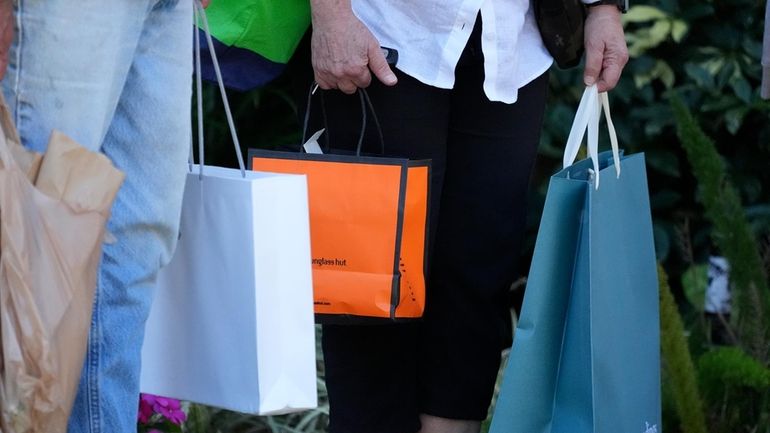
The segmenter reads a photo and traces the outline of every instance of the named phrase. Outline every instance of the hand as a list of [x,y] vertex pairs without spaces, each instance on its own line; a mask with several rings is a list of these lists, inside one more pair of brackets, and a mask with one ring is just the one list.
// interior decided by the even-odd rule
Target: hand
[[0,79],[3,79],[5,75],[7,67],[10,47],[14,37],[15,25],[14,13],[12,0],[0,0]]
[[606,92],[615,87],[620,77],[622,71],[628,60],[628,51],[620,19],[620,12],[615,5],[600,5],[588,8],[588,14],[585,24],[585,44],[586,58],[584,76],[585,85],[597,84],[598,92]]
[[319,10],[320,4],[313,9],[313,30],[311,42],[312,62],[316,81],[322,89],[338,89],[348,94],[355,93],[358,88],[365,88],[371,84],[371,72],[382,82],[389,86],[396,85],[397,78],[389,66],[377,40],[363,23],[347,8],[332,8]]
[[208,7],[211,1],[212,0],[201,0],[202,4],[202,5],[204,8]]

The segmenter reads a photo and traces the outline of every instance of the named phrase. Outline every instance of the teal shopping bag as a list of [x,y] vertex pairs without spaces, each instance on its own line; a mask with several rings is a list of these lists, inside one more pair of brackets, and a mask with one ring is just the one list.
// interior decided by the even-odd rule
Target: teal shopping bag
[[[658,287],[644,155],[620,156],[613,136],[614,151],[597,154],[596,145],[601,103],[595,88],[588,88],[583,98],[565,154],[566,167],[551,178],[530,272],[523,306],[491,427],[490,433],[661,433]],[[570,166],[587,126],[590,158]]]

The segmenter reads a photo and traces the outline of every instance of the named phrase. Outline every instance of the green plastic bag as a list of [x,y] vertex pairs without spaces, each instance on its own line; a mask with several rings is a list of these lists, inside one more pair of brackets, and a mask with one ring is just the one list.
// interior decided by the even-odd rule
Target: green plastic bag
[[310,6],[308,0],[214,0],[206,10],[211,30],[212,36],[225,45],[250,50],[276,63],[287,63],[310,24]]

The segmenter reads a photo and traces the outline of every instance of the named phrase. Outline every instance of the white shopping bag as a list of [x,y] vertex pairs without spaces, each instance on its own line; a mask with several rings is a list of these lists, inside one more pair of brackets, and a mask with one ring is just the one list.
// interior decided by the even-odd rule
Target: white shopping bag
[[206,166],[203,177],[198,177],[197,167],[187,176],[178,246],[172,262],[160,272],[156,295],[147,325],[143,350],[141,388],[143,392],[186,400],[243,412],[259,414],[281,413],[316,407],[315,350],[306,181],[304,176],[249,172],[242,179],[240,171]]
[[[253,414],[278,414],[317,407],[315,344],[307,188],[305,176],[245,171],[230,113],[226,107],[228,118],[242,170],[192,165],[186,181],[178,245],[170,264],[160,271],[156,295],[147,324],[142,356],[141,391]],[[202,127],[199,110],[199,132]]]

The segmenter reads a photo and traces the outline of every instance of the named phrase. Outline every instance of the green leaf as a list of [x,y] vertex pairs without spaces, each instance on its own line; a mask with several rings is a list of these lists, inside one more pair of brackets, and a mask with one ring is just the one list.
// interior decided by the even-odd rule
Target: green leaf
[[751,103],[752,95],[752,89],[751,87],[745,78],[740,77],[740,78],[731,81],[730,84],[737,97],[747,104]]
[[744,50],[752,59],[756,60],[760,60],[762,51],[762,43],[758,40],[752,40],[747,38],[743,40],[742,46]]
[[645,86],[651,83],[653,79],[652,70],[647,73],[643,74],[636,74],[633,76],[635,85],[638,90]]
[[672,25],[671,34],[673,40],[678,43],[683,39],[687,32],[688,32],[689,28],[688,24],[684,21],[680,20],[674,20]]
[[672,27],[672,23],[667,20],[663,20],[657,21],[649,29],[651,41],[653,47],[658,45],[662,42],[666,40],[671,33]]
[[699,65],[692,63],[686,63],[685,66],[685,70],[688,76],[694,80],[698,86],[710,89],[714,89],[714,77],[710,74],[708,70]]
[[[634,68],[635,72],[633,76],[635,85],[638,90],[649,84],[654,80],[658,79],[669,89],[673,87],[675,80],[675,74],[671,67],[664,60],[657,60],[654,64],[654,66],[648,63],[646,68]],[[650,59],[646,55],[639,58],[642,59]]]
[[746,114],[748,109],[745,107],[736,107],[725,112],[725,121],[727,130],[730,134],[735,135],[743,124],[743,120]]
[[700,65],[710,73],[713,77],[720,71],[724,68],[725,64],[727,63],[726,59],[722,56],[717,57],[708,59]]
[[661,80],[668,89],[672,88],[675,82],[675,75],[673,69],[663,60],[658,61],[654,70],[654,74]]
[[685,296],[689,303],[699,312],[703,313],[705,302],[705,295],[708,283],[708,275],[707,277],[708,268],[708,264],[702,264],[698,265],[694,265],[689,268],[682,274],[681,281]]
[[721,113],[740,104],[737,98],[732,95],[725,95],[719,99],[713,99],[707,102],[704,102],[700,107],[700,112],[709,113],[714,112]]
[[637,23],[664,19],[668,17],[666,13],[659,9],[651,6],[641,5],[637,5],[631,7],[626,14],[622,16],[623,23]]
[[626,37],[630,57],[635,58],[640,56],[648,50],[656,47],[668,39],[673,24],[668,20],[658,20],[651,26],[640,29],[635,32],[627,32]]
[[737,61],[732,61],[725,64],[721,69],[717,75],[716,79],[717,83],[716,84],[719,89],[723,88],[733,77],[737,68]]

